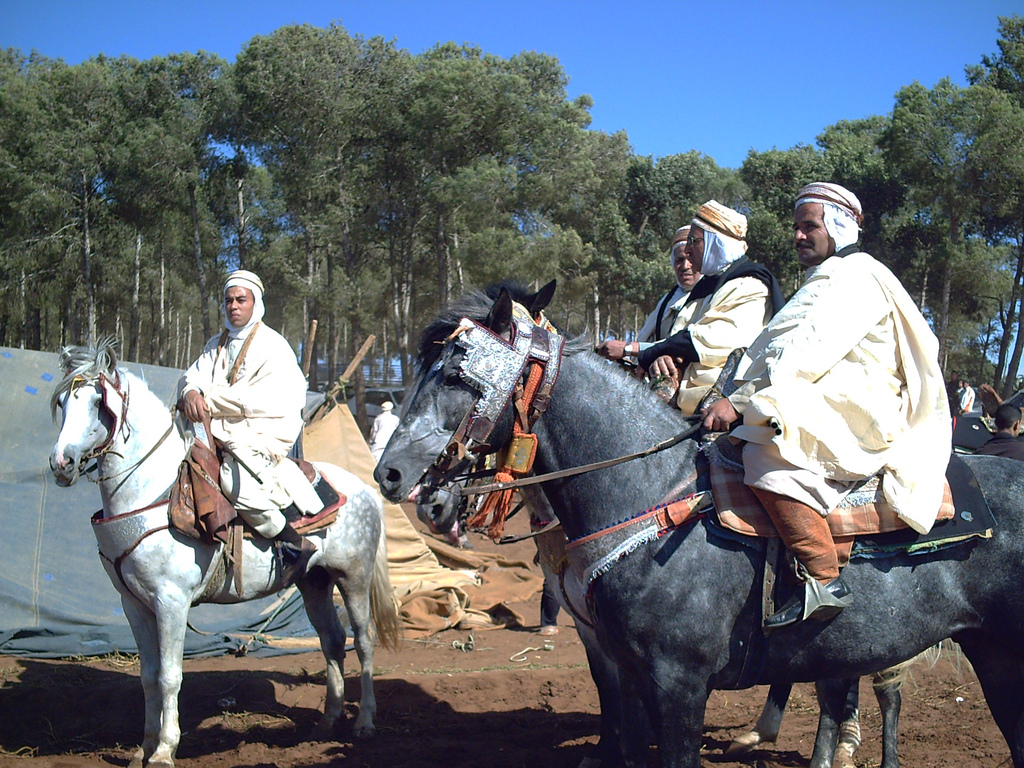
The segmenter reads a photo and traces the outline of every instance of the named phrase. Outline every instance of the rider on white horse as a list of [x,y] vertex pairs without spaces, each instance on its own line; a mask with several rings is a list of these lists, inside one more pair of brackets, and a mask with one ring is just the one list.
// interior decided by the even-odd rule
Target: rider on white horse
[[285,458],[301,432],[307,384],[288,340],[261,322],[265,312],[262,280],[250,271],[238,270],[230,274],[224,287],[225,331],[209,340],[200,356],[186,372],[179,384],[182,413],[196,425],[209,418],[212,435],[224,449],[220,478],[221,488],[246,522],[265,538],[279,539],[287,575],[302,575],[317,546],[290,527],[281,509],[293,504],[304,514],[317,514],[324,504],[297,464]]

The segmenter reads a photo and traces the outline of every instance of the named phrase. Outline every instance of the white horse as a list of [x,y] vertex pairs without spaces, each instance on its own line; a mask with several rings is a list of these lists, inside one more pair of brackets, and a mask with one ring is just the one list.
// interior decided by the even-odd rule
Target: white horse
[[[131,768],[172,766],[180,737],[177,702],[181,682],[184,638],[189,607],[199,603],[234,603],[264,597],[282,588],[279,566],[269,543],[246,541],[243,551],[244,584],[240,593],[224,568],[224,547],[193,539],[168,528],[167,497],[191,441],[181,425],[141,379],[118,367],[109,342],[95,348],[67,347],[60,357],[66,376],[57,386],[50,402],[54,417],[62,411],[62,427],[49,461],[58,485],[70,486],[93,460],[104,508],[92,519],[103,565],[118,592],[138,646],[146,709],[144,741],[131,760]],[[361,667],[361,700],[353,731],[356,738],[373,735],[376,705],[372,679],[375,637],[388,647],[396,646],[400,625],[387,568],[382,504],[377,492],[349,472],[330,464],[317,464],[320,471],[347,500],[333,526],[312,535],[318,545],[306,575],[297,582],[309,620],[318,633],[327,668],[327,693],[324,713],[315,734],[326,739],[343,720],[345,633],[333,602],[333,587],[339,586],[353,631],[355,648]]]

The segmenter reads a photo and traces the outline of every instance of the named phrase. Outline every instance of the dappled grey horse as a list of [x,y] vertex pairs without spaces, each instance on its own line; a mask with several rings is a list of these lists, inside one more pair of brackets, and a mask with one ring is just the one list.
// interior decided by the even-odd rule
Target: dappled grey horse
[[[617,765],[646,766],[646,753],[651,733],[639,700],[625,703],[617,665],[600,649],[582,584],[571,569],[556,568],[555,564],[564,556],[564,534],[560,526],[537,533],[535,537],[545,578],[555,580],[559,586],[556,594],[562,608],[573,617],[575,628],[586,651],[591,674],[597,688],[601,707],[599,739],[593,753],[582,761],[579,768],[609,768]],[[873,690],[882,713],[882,768],[898,768],[898,718],[901,705],[900,688],[903,675],[913,659],[897,667],[872,675]],[[760,716],[752,729],[737,736],[724,753],[735,760],[765,744],[776,742],[792,687],[791,683],[773,683],[770,688]],[[464,529],[469,497],[441,488],[422,489],[417,497],[416,514],[432,532],[451,538],[453,533]],[[835,683],[849,686],[835,757],[835,768],[855,768],[854,756],[861,743],[859,720],[859,679]],[[531,513],[531,522],[546,527],[556,517],[538,485],[521,488],[522,496]],[[821,732],[815,739],[830,739],[827,723],[818,722]]]
[[[169,529],[167,495],[190,444],[189,436],[142,380],[119,367],[109,343],[94,348],[70,347],[63,351],[60,364],[66,374],[50,400],[54,415],[62,414],[61,430],[49,461],[58,485],[71,486],[93,461],[104,507],[92,520],[103,564],[118,593],[139,649],[141,680],[145,696],[145,736],[131,766],[172,766],[180,737],[177,700],[182,674],[182,655],[189,606],[200,603],[235,603],[266,596],[283,588],[272,546],[247,540],[242,550],[243,585],[240,593],[234,579],[225,577],[223,544],[210,544]],[[308,571],[297,583],[309,620],[318,633],[327,665],[327,698],[317,734],[328,738],[343,720],[345,633],[332,599],[335,586],[340,589],[353,631],[355,647],[361,666],[362,696],[353,734],[360,737],[373,734],[376,705],[372,678],[375,639],[394,648],[400,628],[388,572],[382,506],[377,493],[354,475],[334,465],[317,463],[322,474],[347,500],[333,526],[310,535],[318,545]]]
[[[991,457],[967,458],[998,523],[990,540],[971,539],[937,552],[851,562],[843,572],[858,602],[827,622],[803,622],[765,636],[761,629],[760,560],[756,549],[719,537],[711,521],[702,517],[668,529],[652,528],[655,518],[639,514],[695,492],[696,442],[684,440],[667,449],[627,464],[543,482],[543,490],[572,544],[582,543],[571,563],[584,581],[600,647],[614,660],[642,699],[664,766],[699,767],[703,718],[709,691],[746,685],[857,678],[908,659],[949,636],[959,643],[977,673],[991,711],[1008,744],[1014,767],[1024,768],[1024,606],[1018,596],[1019,574],[1024,566],[1024,465]],[[515,321],[509,296],[492,300],[474,293],[446,310],[421,337],[418,376],[402,407],[402,421],[376,468],[375,477],[388,499],[404,500],[441,456],[453,455],[452,435],[472,433],[475,409],[492,393],[488,378],[467,373],[482,353],[506,348],[517,355],[530,331]],[[536,423],[536,474],[560,471],[643,450],[683,431],[683,417],[657,406],[654,394],[589,351],[582,339],[567,344],[545,414]],[[830,765],[847,690],[828,685],[820,700],[829,743],[815,745],[815,765]],[[505,407],[494,417],[485,442],[495,450],[512,440],[512,408]],[[592,541],[611,542],[611,549],[589,548],[596,559],[582,558]]]

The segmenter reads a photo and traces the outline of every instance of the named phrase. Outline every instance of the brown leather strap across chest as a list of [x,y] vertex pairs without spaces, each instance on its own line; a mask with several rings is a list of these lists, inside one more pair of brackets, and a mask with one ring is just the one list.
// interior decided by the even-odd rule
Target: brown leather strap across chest
[[[234,385],[241,367],[254,337],[263,323],[259,320],[253,327],[243,343],[242,347],[235,359],[234,363],[228,375],[228,381],[229,385]],[[226,329],[222,333],[218,343],[218,358],[224,350],[226,346],[229,333]]]

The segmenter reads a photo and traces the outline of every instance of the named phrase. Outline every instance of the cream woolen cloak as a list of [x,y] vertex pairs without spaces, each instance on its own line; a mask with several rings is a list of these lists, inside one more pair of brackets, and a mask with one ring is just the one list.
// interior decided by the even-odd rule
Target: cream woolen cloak
[[716,382],[730,353],[735,349],[746,346],[762,331],[772,313],[772,302],[767,286],[755,277],[739,277],[725,283],[713,294],[689,305],[681,310],[672,329],[673,334],[687,328],[700,360],[688,364],[683,372],[677,398],[677,405],[685,415],[693,414],[698,404]]
[[200,357],[185,373],[182,390],[200,389],[211,410],[213,435],[229,448],[244,446],[266,454],[269,458],[278,459],[287,455],[297,438],[302,427],[301,411],[305,404],[306,382],[295,355],[286,339],[269,327],[260,325],[247,352],[234,384],[228,383],[228,375],[245,338],[229,339],[225,347],[219,349],[219,336],[210,339]]
[[848,483],[882,472],[884,498],[909,525],[920,532],[930,530],[938,510],[951,448],[951,423],[943,380],[937,361],[938,342],[919,310],[896,277],[886,267],[864,252],[833,258],[808,271],[804,284],[751,345],[738,368],[736,380],[749,383],[741,389],[753,393],[744,410],[744,424],[732,434],[753,443],[774,443],[785,461],[831,480]]

